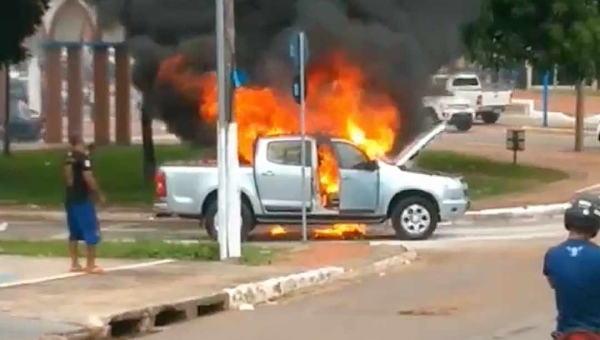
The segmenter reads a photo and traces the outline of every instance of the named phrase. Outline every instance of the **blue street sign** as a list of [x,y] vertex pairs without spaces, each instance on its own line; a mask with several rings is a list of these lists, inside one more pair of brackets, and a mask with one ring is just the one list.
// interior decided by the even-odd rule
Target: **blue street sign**
[[[291,36],[289,43],[289,56],[293,63],[295,68],[299,69],[302,62],[306,66],[308,62],[309,58],[309,54],[308,39],[306,39],[306,34],[302,35],[298,32],[294,32]],[[300,60],[300,40],[303,35],[304,37],[304,56],[303,60]]]
[[[301,102],[301,92],[300,75],[296,75],[298,76],[295,76],[294,81],[292,85],[292,94],[296,102],[296,103],[300,104]],[[305,83],[304,95],[304,99],[306,99],[308,90],[306,81]]]
[[248,83],[248,76],[246,72],[240,69],[235,69],[232,73],[232,80],[234,87],[234,88],[238,88]]

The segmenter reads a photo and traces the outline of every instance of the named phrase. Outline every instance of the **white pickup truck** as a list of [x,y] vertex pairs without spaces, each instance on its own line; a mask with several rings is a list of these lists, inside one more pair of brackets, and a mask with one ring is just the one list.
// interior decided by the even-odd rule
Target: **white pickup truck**
[[458,73],[450,75],[440,74],[433,76],[433,82],[435,85],[442,86],[448,91],[459,97],[465,98],[475,107],[476,117],[482,119],[485,124],[494,124],[499,118],[501,114],[511,102],[512,98],[512,91],[508,90],[484,90],[481,82],[476,73]]
[[430,123],[445,122],[456,127],[460,131],[469,131],[475,119],[475,108],[468,99],[456,96],[451,92],[447,91],[441,95],[436,95],[424,96],[422,99],[422,103],[425,110],[426,118]]
[[[320,158],[317,152],[319,145],[323,140],[307,135],[306,192],[309,196],[303,200],[302,195],[301,181],[300,136],[292,135],[261,137],[256,141],[253,165],[240,166],[239,177],[242,199],[242,216],[241,239],[245,240],[257,224],[300,224],[303,203],[307,208],[307,223],[314,225],[349,223],[380,224],[390,219],[397,238],[406,240],[427,239],[433,234],[439,221],[453,220],[462,216],[468,208],[467,186],[460,177],[412,169],[406,166],[428,143],[445,130],[447,124],[440,124],[417,138],[393,160],[371,159],[360,149],[348,140],[331,139],[326,142],[332,146],[338,166],[339,191],[329,204],[324,204],[320,198],[327,194],[321,192],[318,183],[318,169]],[[158,171],[156,178],[156,190],[158,201],[154,208],[185,218],[200,218],[209,235],[214,238],[218,237],[216,225],[218,177],[216,163],[198,164],[194,165],[162,165]]]

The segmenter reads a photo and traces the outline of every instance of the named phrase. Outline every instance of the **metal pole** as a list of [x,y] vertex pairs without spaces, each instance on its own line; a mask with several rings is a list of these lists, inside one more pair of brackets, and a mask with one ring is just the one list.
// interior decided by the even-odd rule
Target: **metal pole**
[[10,118],[10,65],[7,61],[4,65],[5,72],[5,76],[4,83],[5,81],[4,91],[5,103],[4,101],[5,108],[4,131],[4,138],[3,153],[6,157],[10,155],[10,138],[9,134]]
[[234,0],[224,0],[224,36],[225,94],[226,134],[226,166],[227,194],[226,198],[227,210],[227,239],[228,257],[233,258],[241,258],[241,241],[240,234],[242,221],[241,218],[241,196],[239,184],[239,159],[237,125],[235,120],[234,95],[235,92],[233,79],[235,68],[235,29]]
[[302,206],[301,210],[302,214],[302,234],[304,243],[308,240],[307,225],[307,216],[306,198],[307,194],[306,185],[306,152],[305,117],[305,66],[304,62],[305,56],[305,36],[304,32],[300,32],[299,36],[299,45],[300,73],[300,123],[301,145],[301,184]]
[[547,71],[544,73],[543,80],[543,127],[548,127],[548,86],[550,73],[551,72]]
[[227,196],[227,189],[226,148],[227,138],[226,129],[227,125],[226,82],[225,41],[225,30],[224,23],[225,19],[224,0],[216,0],[216,47],[218,86],[218,95],[217,154],[218,180],[218,209],[216,223],[218,230],[218,237],[220,252],[220,259],[223,260],[229,257],[227,237],[227,219],[228,215],[226,198]]

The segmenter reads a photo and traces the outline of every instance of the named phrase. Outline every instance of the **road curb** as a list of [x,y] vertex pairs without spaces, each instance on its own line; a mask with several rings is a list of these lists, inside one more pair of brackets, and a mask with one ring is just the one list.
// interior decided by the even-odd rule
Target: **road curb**
[[67,333],[43,335],[39,340],[94,340],[111,339],[118,336],[136,336],[158,332],[172,324],[186,321],[220,312],[231,310],[244,310],[253,309],[254,305],[269,302],[310,288],[333,283],[340,279],[373,274],[387,270],[403,265],[408,265],[417,258],[417,252],[404,248],[402,253],[369,264],[363,267],[349,268],[330,266],[252,283],[243,284],[205,296],[191,297],[186,299],[130,310],[123,311],[104,316],[90,316],[87,323],[78,330]]
[[506,220],[517,219],[547,217],[547,218],[562,215],[567,207],[569,206],[569,203],[555,203],[557,204],[539,205],[535,205],[519,207],[488,209],[477,211],[468,211],[461,220],[474,221]]

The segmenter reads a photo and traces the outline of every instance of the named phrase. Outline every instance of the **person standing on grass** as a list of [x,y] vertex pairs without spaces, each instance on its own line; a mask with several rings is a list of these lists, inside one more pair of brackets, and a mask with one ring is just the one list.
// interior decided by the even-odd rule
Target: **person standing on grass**
[[95,202],[103,203],[104,199],[93,176],[89,150],[80,136],[71,136],[69,140],[70,148],[65,158],[64,168],[65,192],[65,208],[69,233],[69,250],[71,261],[71,272],[85,271],[79,263],[78,246],[78,241],[85,241],[87,248],[87,260],[85,272],[96,274],[103,272],[102,268],[98,267],[95,262],[96,258],[96,247],[100,240],[100,233],[98,220],[96,214]]

